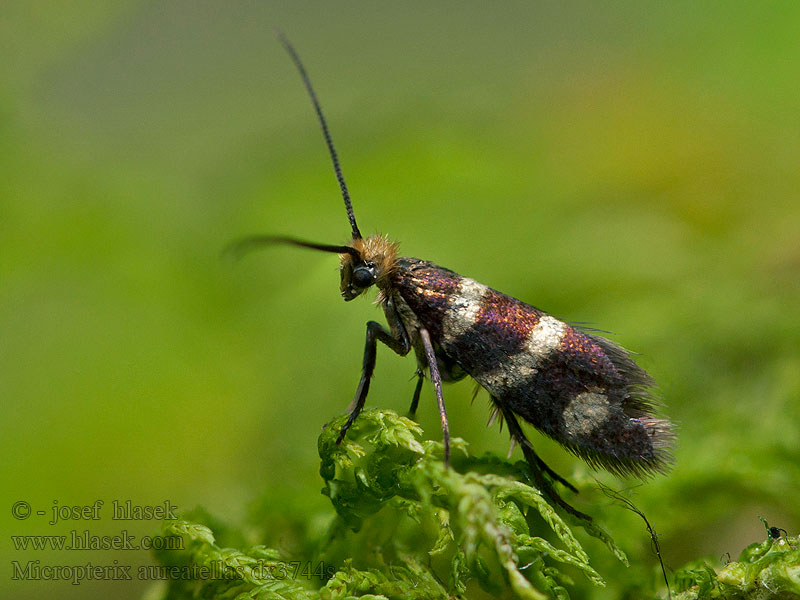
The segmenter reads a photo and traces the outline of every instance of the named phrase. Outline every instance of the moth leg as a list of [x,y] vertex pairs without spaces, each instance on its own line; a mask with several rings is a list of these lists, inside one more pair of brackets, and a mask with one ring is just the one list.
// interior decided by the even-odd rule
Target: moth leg
[[574,508],[563,500],[557,493],[550,482],[542,474],[546,472],[573,490],[576,489],[557,475],[540,459],[533,449],[532,445],[524,434],[513,412],[498,403],[500,407],[512,438],[518,442],[530,467],[537,485],[550,499],[570,514],[581,519],[591,522],[592,518]]
[[572,484],[550,468],[535,452],[533,449],[532,445],[526,438],[526,442],[530,451],[535,458],[539,467],[544,471],[554,480],[560,483],[573,492],[577,494],[580,491],[572,485]]
[[420,367],[418,367],[415,373],[416,378],[417,376],[417,381],[411,404],[408,413],[409,418],[414,419],[417,410],[423,384],[424,377],[424,373]]
[[442,387],[441,378],[435,353],[429,333],[426,329],[422,328],[419,331],[419,336],[423,346],[436,396],[439,410],[441,423],[443,431],[444,453],[444,461],[446,466],[449,465],[450,445],[449,425],[442,392]]
[[366,339],[361,378],[353,401],[349,407],[350,413],[347,421],[340,431],[336,444],[341,443],[349,429],[363,408],[369,390],[370,382],[375,367],[377,350],[377,342],[380,341],[388,346],[397,353],[403,355],[407,354],[410,349],[410,344],[404,330],[394,330],[390,333],[380,324],[374,321],[368,321],[367,326]]
[[[576,494],[580,492],[572,484],[550,468],[535,452],[529,440],[523,434],[524,443],[520,444],[527,447],[531,456],[535,458],[536,464],[538,468],[544,471],[554,480],[560,483]],[[502,411],[505,419],[505,413],[500,402],[496,397],[492,396],[492,400],[496,408],[495,411]],[[490,418],[489,426],[494,422],[497,413],[493,412]],[[520,442],[520,440],[512,435],[512,441],[515,443]],[[530,456],[526,452],[526,459]],[[512,449],[513,451],[513,442]]]

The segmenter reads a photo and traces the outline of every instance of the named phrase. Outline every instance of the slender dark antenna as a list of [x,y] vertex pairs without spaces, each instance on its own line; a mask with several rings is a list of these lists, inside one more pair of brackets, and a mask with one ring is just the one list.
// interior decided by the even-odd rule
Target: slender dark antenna
[[228,245],[223,251],[223,255],[238,259],[250,252],[261,247],[279,244],[286,244],[339,254],[350,254],[357,262],[362,260],[360,253],[354,247],[316,243],[283,236],[275,236],[257,235],[239,239]]
[[277,28],[276,33],[279,40],[289,54],[300,74],[311,99],[318,117],[329,152],[345,205],[352,230],[353,239],[361,239],[362,236],[356,222],[348,190],[333,142],[319,102],[303,64],[295,49],[282,31]]

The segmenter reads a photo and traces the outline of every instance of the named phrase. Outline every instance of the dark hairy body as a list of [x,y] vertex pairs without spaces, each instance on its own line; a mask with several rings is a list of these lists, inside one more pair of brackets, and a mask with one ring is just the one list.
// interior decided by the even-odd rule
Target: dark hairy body
[[468,373],[487,391],[501,410],[507,408],[590,463],[621,474],[644,474],[648,469],[659,470],[668,462],[669,422],[650,415],[657,404],[649,393],[654,380],[633,361],[625,350],[608,340],[568,325],[525,303],[427,261],[400,258],[391,282],[397,294],[435,341],[439,370],[454,374],[444,379],[457,379]]

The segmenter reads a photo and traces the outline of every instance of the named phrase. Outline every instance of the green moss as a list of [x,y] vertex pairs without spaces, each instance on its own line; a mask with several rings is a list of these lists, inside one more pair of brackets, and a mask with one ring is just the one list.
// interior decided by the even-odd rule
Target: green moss
[[[224,576],[171,578],[165,598],[206,597],[235,597],[244,593],[251,597],[322,598],[384,597],[389,598],[459,598],[474,589],[493,595],[509,594],[526,599],[569,598],[568,589],[576,572],[597,586],[606,585],[572,530],[538,490],[525,483],[529,475],[526,463],[471,456],[463,439],[454,439],[452,467],[444,466],[442,443],[420,440],[422,429],[415,423],[390,411],[366,410],[356,422],[341,446],[334,441],[343,422],[333,421],[319,438],[320,472],[336,515],[317,541],[313,556],[301,561],[259,545],[235,549],[219,547],[209,526],[184,521],[168,524],[165,533],[182,537],[185,549],[157,552],[157,558],[163,565],[193,565]],[[627,560],[608,535],[596,526],[579,521],[575,523],[600,540],[623,562]],[[282,572],[296,561],[304,567],[317,564],[309,578]],[[198,514],[199,520],[208,521],[207,515]]]
[[[641,579],[639,570],[623,571],[628,560],[610,537],[596,525],[559,515],[537,489],[528,485],[528,465],[488,456],[472,457],[464,440],[454,439],[451,467],[444,466],[442,443],[421,440],[422,429],[414,422],[391,411],[365,410],[339,446],[335,440],[346,416],[332,422],[319,436],[320,472],[332,506],[327,515],[306,515],[304,524],[295,524],[295,549],[274,549],[248,540],[245,526],[239,530],[218,522],[201,510],[165,525],[165,534],[179,538],[181,549],[156,551],[158,563],[169,568],[163,599],[202,598],[272,598],[342,600],[353,598],[443,599],[472,597],[503,597],[541,600],[565,599],[586,586],[576,586],[576,576],[598,588],[606,585],[574,531],[599,539],[618,560],[619,569],[605,575],[616,579],[614,588],[630,598],[656,598],[668,595],[656,578]],[[768,540],[747,547],[738,560],[717,571],[704,561],[692,562],[676,572],[670,584],[676,599],[793,598],[800,593],[800,552],[796,541],[767,528]]]
[[767,538],[764,542],[749,544],[740,555],[738,561],[730,562],[722,568],[718,572],[704,561],[697,561],[686,566],[675,574],[681,591],[675,596],[676,600],[708,600],[713,599],[736,600],[751,600],[764,599],[787,600],[800,598],[800,548],[797,537],[786,537],[782,535],[774,535],[767,526]]

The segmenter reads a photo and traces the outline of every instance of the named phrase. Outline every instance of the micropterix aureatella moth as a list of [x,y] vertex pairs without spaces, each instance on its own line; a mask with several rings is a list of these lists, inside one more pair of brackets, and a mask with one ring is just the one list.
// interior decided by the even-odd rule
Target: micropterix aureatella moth
[[413,350],[417,360],[417,382],[410,409],[412,416],[417,407],[426,370],[431,376],[443,428],[445,463],[449,460],[449,426],[442,393],[442,381],[455,381],[470,376],[491,395],[493,415],[506,421],[513,442],[520,445],[538,487],[567,512],[582,519],[592,520],[566,503],[554,490],[551,480],[578,491],[541,461],[518,423],[520,417],[594,467],[601,467],[619,475],[645,476],[664,471],[671,461],[670,447],[674,438],[670,422],[655,415],[660,405],[650,393],[655,381],[619,345],[595,334],[567,324],[523,302],[426,260],[398,256],[398,244],[381,235],[363,237],[358,227],[341,167],[322,110],[300,58],[284,34],[277,35],[298,69],[318,117],[343,198],[351,230],[351,240],[345,245],[330,245],[277,236],[251,236],[234,243],[233,250],[238,254],[259,246],[281,243],[340,254],[340,290],[345,301],[350,301],[375,285],[390,330],[373,320],[367,323],[362,373],[347,420],[338,437],[340,443],[364,406],[375,365],[378,340],[403,357]]

